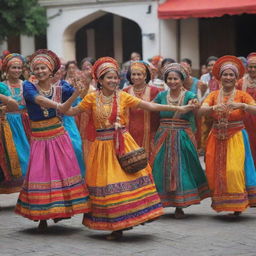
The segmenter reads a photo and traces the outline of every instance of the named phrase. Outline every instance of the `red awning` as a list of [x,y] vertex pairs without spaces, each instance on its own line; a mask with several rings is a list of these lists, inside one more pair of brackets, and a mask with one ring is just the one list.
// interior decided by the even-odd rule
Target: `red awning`
[[158,10],[158,17],[161,19],[176,19],[195,18],[218,17],[222,16],[226,14],[231,15],[236,15],[245,13],[252,14],[256,13],[256,0],[167,0],[166,2],[159,5]]

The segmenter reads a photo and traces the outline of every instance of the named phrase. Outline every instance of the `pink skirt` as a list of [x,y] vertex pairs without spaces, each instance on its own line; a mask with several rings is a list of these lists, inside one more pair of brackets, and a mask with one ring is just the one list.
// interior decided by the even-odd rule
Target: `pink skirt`
[[55,117],[48,120],[33,122],[31,126],[32,130],[31,137],[31,151],[28,171],[14,212],[32,220],[43,220],[59,218],[69,218],[75,214],[86,213],[90,211],[89,196],[87,188],[81,176],[79,165],[74,152],[70,138],[62,125],[59,118]]

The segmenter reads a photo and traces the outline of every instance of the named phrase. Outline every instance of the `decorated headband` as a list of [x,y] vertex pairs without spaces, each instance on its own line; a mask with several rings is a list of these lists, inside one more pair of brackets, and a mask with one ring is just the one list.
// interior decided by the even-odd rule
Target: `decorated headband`
[[5,72],[7,72],[8,68],[13,64],[19,64],[23,65],[25,62],[25,58],[21,55],[17,53],[10,53],[12,54],[8,54],[3,60],[2,65],[2,70]]
[[110,71],[114,71],[118,73],[119,72],[119,68],[118,64],[116,60],[110,57],[101,57],[103,58],[99,58],[95,63],[92,68],[92,73],[94,77],[95,80],[98,81],[100,77]]
[[222,57],[217,60],[213,67],[212,73],[215,78],[219,80],[220,80],[222,74],[225,70],[230,69],[235,73],[237,78],[239,79],[243,77],[245,70],[244,66],[241,60],[234,56],[228,55]]
[[131,63],[131,71],[137,70],[143,72],[141,73],[146,74],[146,71],[147,67],[144,62],[140,61],[135,61]]
[[55,74],[60,67],[61,64],[59,59],[57,55],[53,52],[49,50],[45,49],[40,49],[33,54],[30,59],[31,60],[30,67],[32,71],[33,72],[37,64],[44,64]]
[[247,62],[249,63],[253,62],[254,64],[256,61],[256,52],[254,52],[250,53],[247,57]]
[[173,63],[169,64],[166,64],[163,68],[163,73],[164,77],[170,72],[177,72],[181,75],[183,80],[186,80],[187,79],[189,75],[188,76],[188,72],[184,66],[178,63]]

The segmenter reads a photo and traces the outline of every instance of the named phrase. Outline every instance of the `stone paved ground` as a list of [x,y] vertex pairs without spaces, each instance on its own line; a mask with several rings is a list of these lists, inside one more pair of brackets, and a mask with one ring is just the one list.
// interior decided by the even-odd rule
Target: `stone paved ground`
[[249,209],[236,221],[228,218],[223,214],[216,214],[210,207],[210,199],[204,200],[201,205],[190,207],[184,211],[188,214],[187,219],[179,220],[173,219],[172,215],[173,209],[166,209],[166,215],[159,220],[144,226],[140,226],[126,232],[124,238],[118,242],[106,241],[103,236],[108,232],[103,232],[90,230],[81,225],[82,214],[69,220],[61,222],[57,224],[50,223],[48,232],[44,234],[38,233],[36,228],[37,224],[14,214],[13,212],[18,194],[0,195],[0,256],[98,256],[102,255],[111,256],[138,256],[205,256],[256,256],[256,208]]

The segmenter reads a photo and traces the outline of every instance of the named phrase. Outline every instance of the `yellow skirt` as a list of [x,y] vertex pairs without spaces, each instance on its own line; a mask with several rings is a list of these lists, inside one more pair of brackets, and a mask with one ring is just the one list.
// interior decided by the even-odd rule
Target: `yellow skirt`
[[[136,173],[132,174],[126,173],[121,167],[116,156],[113,138],[113,136],[104,136],[105,131],[108,135],[111,130],[100,131],[102,136],[98,136],[95,142],[91,145],[89,154],[87,159],[86,182],[88,186],[91,202],[91,213],[85,214],[83,223],[90,228],[101,230],[118,230],[128,228],[148,221],[154,219],[163,214],[163,210],[152,176],[151,169],[149,165],[144,169]],[[126,153],[139,148],[139,147],[129,133],[123,133]]]

